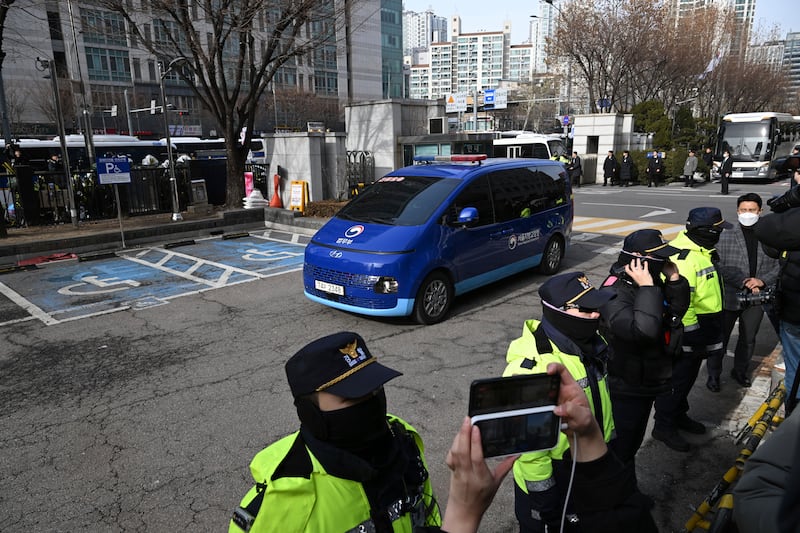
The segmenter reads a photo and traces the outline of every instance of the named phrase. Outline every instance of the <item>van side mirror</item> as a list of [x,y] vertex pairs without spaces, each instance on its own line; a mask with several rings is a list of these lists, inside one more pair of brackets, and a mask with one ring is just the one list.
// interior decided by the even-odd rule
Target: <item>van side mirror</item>
[[460,212],[458,216],[457,223],[463,225],[469,225],[473,224],[479,220],[479,215],[477,209],[473,207],[464,207]]

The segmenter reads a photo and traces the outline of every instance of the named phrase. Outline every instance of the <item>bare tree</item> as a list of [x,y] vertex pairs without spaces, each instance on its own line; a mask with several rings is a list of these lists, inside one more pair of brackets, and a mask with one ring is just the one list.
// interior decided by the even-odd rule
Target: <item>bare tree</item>
[[[142,0],[142,10],[131,10],[129,0],[95,0],[98,5],[120,14],[126,22],[126,30],[134,35],[138,44],[166,64],[175,58],[186,57],[187,66],[176,70],[215,121],[226,142],[227,157],[227,206],[235,206],[244,195],[244,181],[236,178],[242,174],[258,106],[263,103],[265,94],[284,65],[292,65],[295,59],[323,46],[332,46],[347,26],[356,0],[200,0],[193,2],[182,0]],[[239,142],[241,131],[245,132],[244,144]]]

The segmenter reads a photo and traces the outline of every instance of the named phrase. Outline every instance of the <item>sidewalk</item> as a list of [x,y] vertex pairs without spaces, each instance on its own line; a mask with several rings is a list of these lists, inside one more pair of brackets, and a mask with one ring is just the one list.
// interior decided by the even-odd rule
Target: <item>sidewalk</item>
[[122,249],[122,238],[124,234],[125,249],[149,243],[170,241],[259,230],[267,228],[292,229],[305,233],[312,233],[324,223],[325,219],[301,216],[295,211],[273,208],[257,209],[238,209],[230,210],[214,209],[209,215],[182,213],[184,220],[175,222],[171,221],[171,213],[127,217],[122,219],[122,233],[118,219],[90,221],[81,221],[76,229],[72,224],[45,225],[16,228],[7,228],[7,238],[0,238],[0,270],[23,266],[51,260],[78,257],[84,254],[110,252]]

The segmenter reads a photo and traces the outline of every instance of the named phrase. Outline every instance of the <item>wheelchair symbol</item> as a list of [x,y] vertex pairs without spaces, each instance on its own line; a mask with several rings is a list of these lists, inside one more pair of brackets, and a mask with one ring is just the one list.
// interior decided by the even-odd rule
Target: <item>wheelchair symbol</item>
[[[64,295],[89,295],[110,293],[137,287],[142,284],[134,280],[121,280],[115,277],[100,279],[99,276],[86,276],[81,278],[81,282],[64,287],[58,290],[58,293]],[[74,290],[80,287],[88,287],[88,290]]]

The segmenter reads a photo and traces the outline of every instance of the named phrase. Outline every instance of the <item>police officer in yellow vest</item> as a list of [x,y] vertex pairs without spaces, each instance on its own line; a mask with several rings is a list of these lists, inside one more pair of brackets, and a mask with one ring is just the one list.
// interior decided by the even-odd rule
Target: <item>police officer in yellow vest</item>
[[433,494],[424,457],[422,440],[414,428],[399,418],[387,414],[384,384],[402,374],[377,362],[367,348],[361,336],[351,332],[341,332],[312,341],[287,361],[285,370],[301,423],[299,431],[287,436],[258,453],[249,465],[256,484],[245,496],[234,512],[228,532],[276,532],[412,532],[417,528],[440,525],[441,519]]
[[[598,310],[614,296],[614,292],[598,291],[582,272],[570,272],[551,277],[539,289],[542,305],[542,321],[528,320],[524,323],[521,337],[511,342],[507,354],[507,365],[503,376],[539,373],[545,373],[549,362],[562,363],[585,391],[590,405],[607,441],[612,438],[614,430],[609,390],[606,381],[607,345],[598,332],[600,314]],[[568,469],[562,460],[569,447],[565,435],[561,434],[558,444],[553,450],[524,454],[514,463],[515,495],[515,512],[522,532],[558,531],[568,483]]]
[[[681,275],[690,282],[690,305],[682,320],[684,331],[682,353],[673,366],[672,391],[658,396],[655,402],[655,422],[652,436],[676,451],[687,452],[690,448],[689,444],[677,430],[695,434],[703,434],[706,429],[704,425],[688,416],[689,405],[687,397],[697,378],[703,359],[711,355],[721,355],[723,348],[723,292],[722,281],[716,267],[717,258],[715,247],[723,230],[733,226],[724,220],[719,209],[712,207],[701,207],[690,210],[686,224],[686,229],[668,244],[682,251],[670,258],[676,264]],[[709,389],[714,384],[709,381]]]

